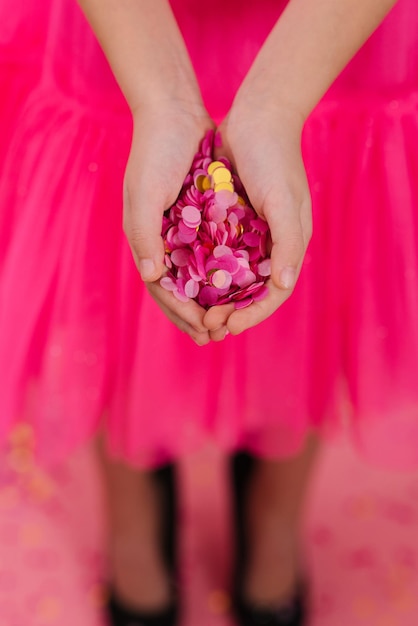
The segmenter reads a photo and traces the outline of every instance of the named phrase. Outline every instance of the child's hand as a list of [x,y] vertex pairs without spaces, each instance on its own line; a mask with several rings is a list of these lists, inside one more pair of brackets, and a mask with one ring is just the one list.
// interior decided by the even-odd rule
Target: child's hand
[[306,249],[311,236],[312,226],[310,195],[301,154],[300,142],[302,121],[298,115],[286,109],[262,107],[255,108],[240,104],[234,107],[219,129],[222,135],[223,147],[220,151],[231,158],[248,194],[250,200],[258,214],[267,220],[271,231],[273,246],[271,254],[272,262],[272,275],[267,284],[269,293],[264,300],[252,304],[246,308],[235,311],[232,304],[213,307],[204,316],[205,326],[211,331],[225,325],[232,334],[237,334],[261,322],[273,313],[291,294],[299,274]]
[[209,334],[203,323],[205,310],[193,301],[186,303],[179,302],[159,285],[159,280],[165,271],[164,260],[164,247],[161,235],[163,212],[175,202],[201,140],[207,130],[213,125],[203,106],[171,101],[143,105],[140,111],[134,113],[134,132],[131,150],[125,174],[124,193],[124,230],[130,244],[137,267],[151,294],[170,320],[183,331],[189,334],[196,343],[203,345],[209,341]]

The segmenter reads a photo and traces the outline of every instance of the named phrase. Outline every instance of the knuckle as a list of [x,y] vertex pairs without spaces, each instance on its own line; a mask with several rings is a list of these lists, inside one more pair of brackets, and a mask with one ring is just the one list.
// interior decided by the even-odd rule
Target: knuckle
[[146,247],[149,243],[150,239],[150,235],[143,228],[139,226],[135,226],[131,224],[124,224],[124,231],[131,245],[132,245],[136,248],[142,248]]
[[285,256],[289,259],[290,263],[294,262],[298,263],[303,256],[305,252],[306,247],[305,240],[302,230],[298,230],[297,232],[292,232],[283,237],[283,239],[286,251]]
[[192,321],[189,322],[191,329],[192,332],[198,335],[208,335],[209,331],[204,325],[198,322]]
[[191,338],[198,346],[202,346],[206,344],[208,341],[208,333],[199,332],[193,329],[191,329],[188,334]]

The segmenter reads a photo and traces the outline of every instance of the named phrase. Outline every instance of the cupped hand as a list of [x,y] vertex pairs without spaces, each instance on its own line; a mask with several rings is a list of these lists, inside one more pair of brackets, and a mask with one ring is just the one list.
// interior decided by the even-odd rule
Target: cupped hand
[[175,102],[171,100],[166,102],[152,102],[144,104],[141,108],[133,113],[134,129],[131,149],[125,173],[124,188],[124,230],[130,245],[136,265],[153,298],[171,321],[181,330],[189,334],[196,343],[203,345],[210,340],[208,330],[202,322],[206,311],[195,302],[182,303],[176,300],[172,294],[164,290],[159,284],[159,280],[165,271],[164,260],[164,246],[161,234],[163,212],[175,202],[201,140],[206,132],[213,124],[206,111],[201,103]]
[[204,323],[211,333],[225,324],[230,334],[238,334],[266,319],[288,299],[295,286],[312,232],[311,200],[301,152],[301,135],[303,123],[301,116],[285,107],[270,107],[260,102],[258,107],[237,103],[232,109],[219,128],[223,144],[219,151],[230,158],[248,194],[250,201],[258,214],[268,222],[272,238],[272,248],[271,252],[272,268],[271,277],[267,283],[268,295],[262,300],[240,310],[234,310],[233,304],[212,307],[205,315]]

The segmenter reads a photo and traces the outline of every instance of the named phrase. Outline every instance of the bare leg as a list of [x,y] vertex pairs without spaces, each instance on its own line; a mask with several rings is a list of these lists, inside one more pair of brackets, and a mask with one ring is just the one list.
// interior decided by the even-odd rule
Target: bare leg
[[109,551],[112,586],[119,600],[133,609],[145,611],[161,610],[170,604],[171,596],[170,580],[161,554],[159,538],[160,528],[160,513],[161,507],[152,477],[150,472],[134,469],[119,461],[111,460],[100,445],[100,457],[104,472],[105,487],[107,493],[109,528]]
[[259,460],[249,489],[247,515],[249,534],[249,558],[244,590],[247,600],[256,604],[277,605],[292,595],[301,575],[300,534],[300,524],[303,505],[310,474],[318,446],[313,438],[308,441],[304,450],[297,457],[279,461]]

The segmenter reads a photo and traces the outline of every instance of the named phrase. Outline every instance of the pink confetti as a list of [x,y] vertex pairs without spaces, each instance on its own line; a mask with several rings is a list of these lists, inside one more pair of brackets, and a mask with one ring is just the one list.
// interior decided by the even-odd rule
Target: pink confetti
[[206,309],[217,304],[234,302],[236,308],[243,308],[264,298],[269,291],[265,284],[271,272],[271,263],[266,251],[270,249],[271,240],[267,222],[258,216],[249,203],[245,190],[238,176],[232,172],[231,164],[224,156],[216,159],[231,172],[234,190],[223,189],[216,191],[208,169],[214,159],[213,152],[215,138],[214,131],[209,131],[202,141],[199,151],[195,156],[176,203],[165,212],[162,224],[162,236],[166,247],[165,262],[169,272],[160,280],[161,286],[183,302],[193,299]]
[[201,214],[198,208],[188,205],[183,208],[181,213],[184,223],[188,226],[192,228],[196,228],[201,222]]
[[191,279],[186,282],[184,292],[185,290],[185,295],[189,298],[194,298],[198,295],[199,291],[199,286],[198,282],[197,282],[192,279]]
[[271,274],[271,260],[269,259],[265,259],[258,264],[258,272],[260,276],[270,276]]
[[216,270],[212,276],[212,285],[218,289],[222,290],[229,288],[232,282],[232,277],[230,273],[224,270]]

